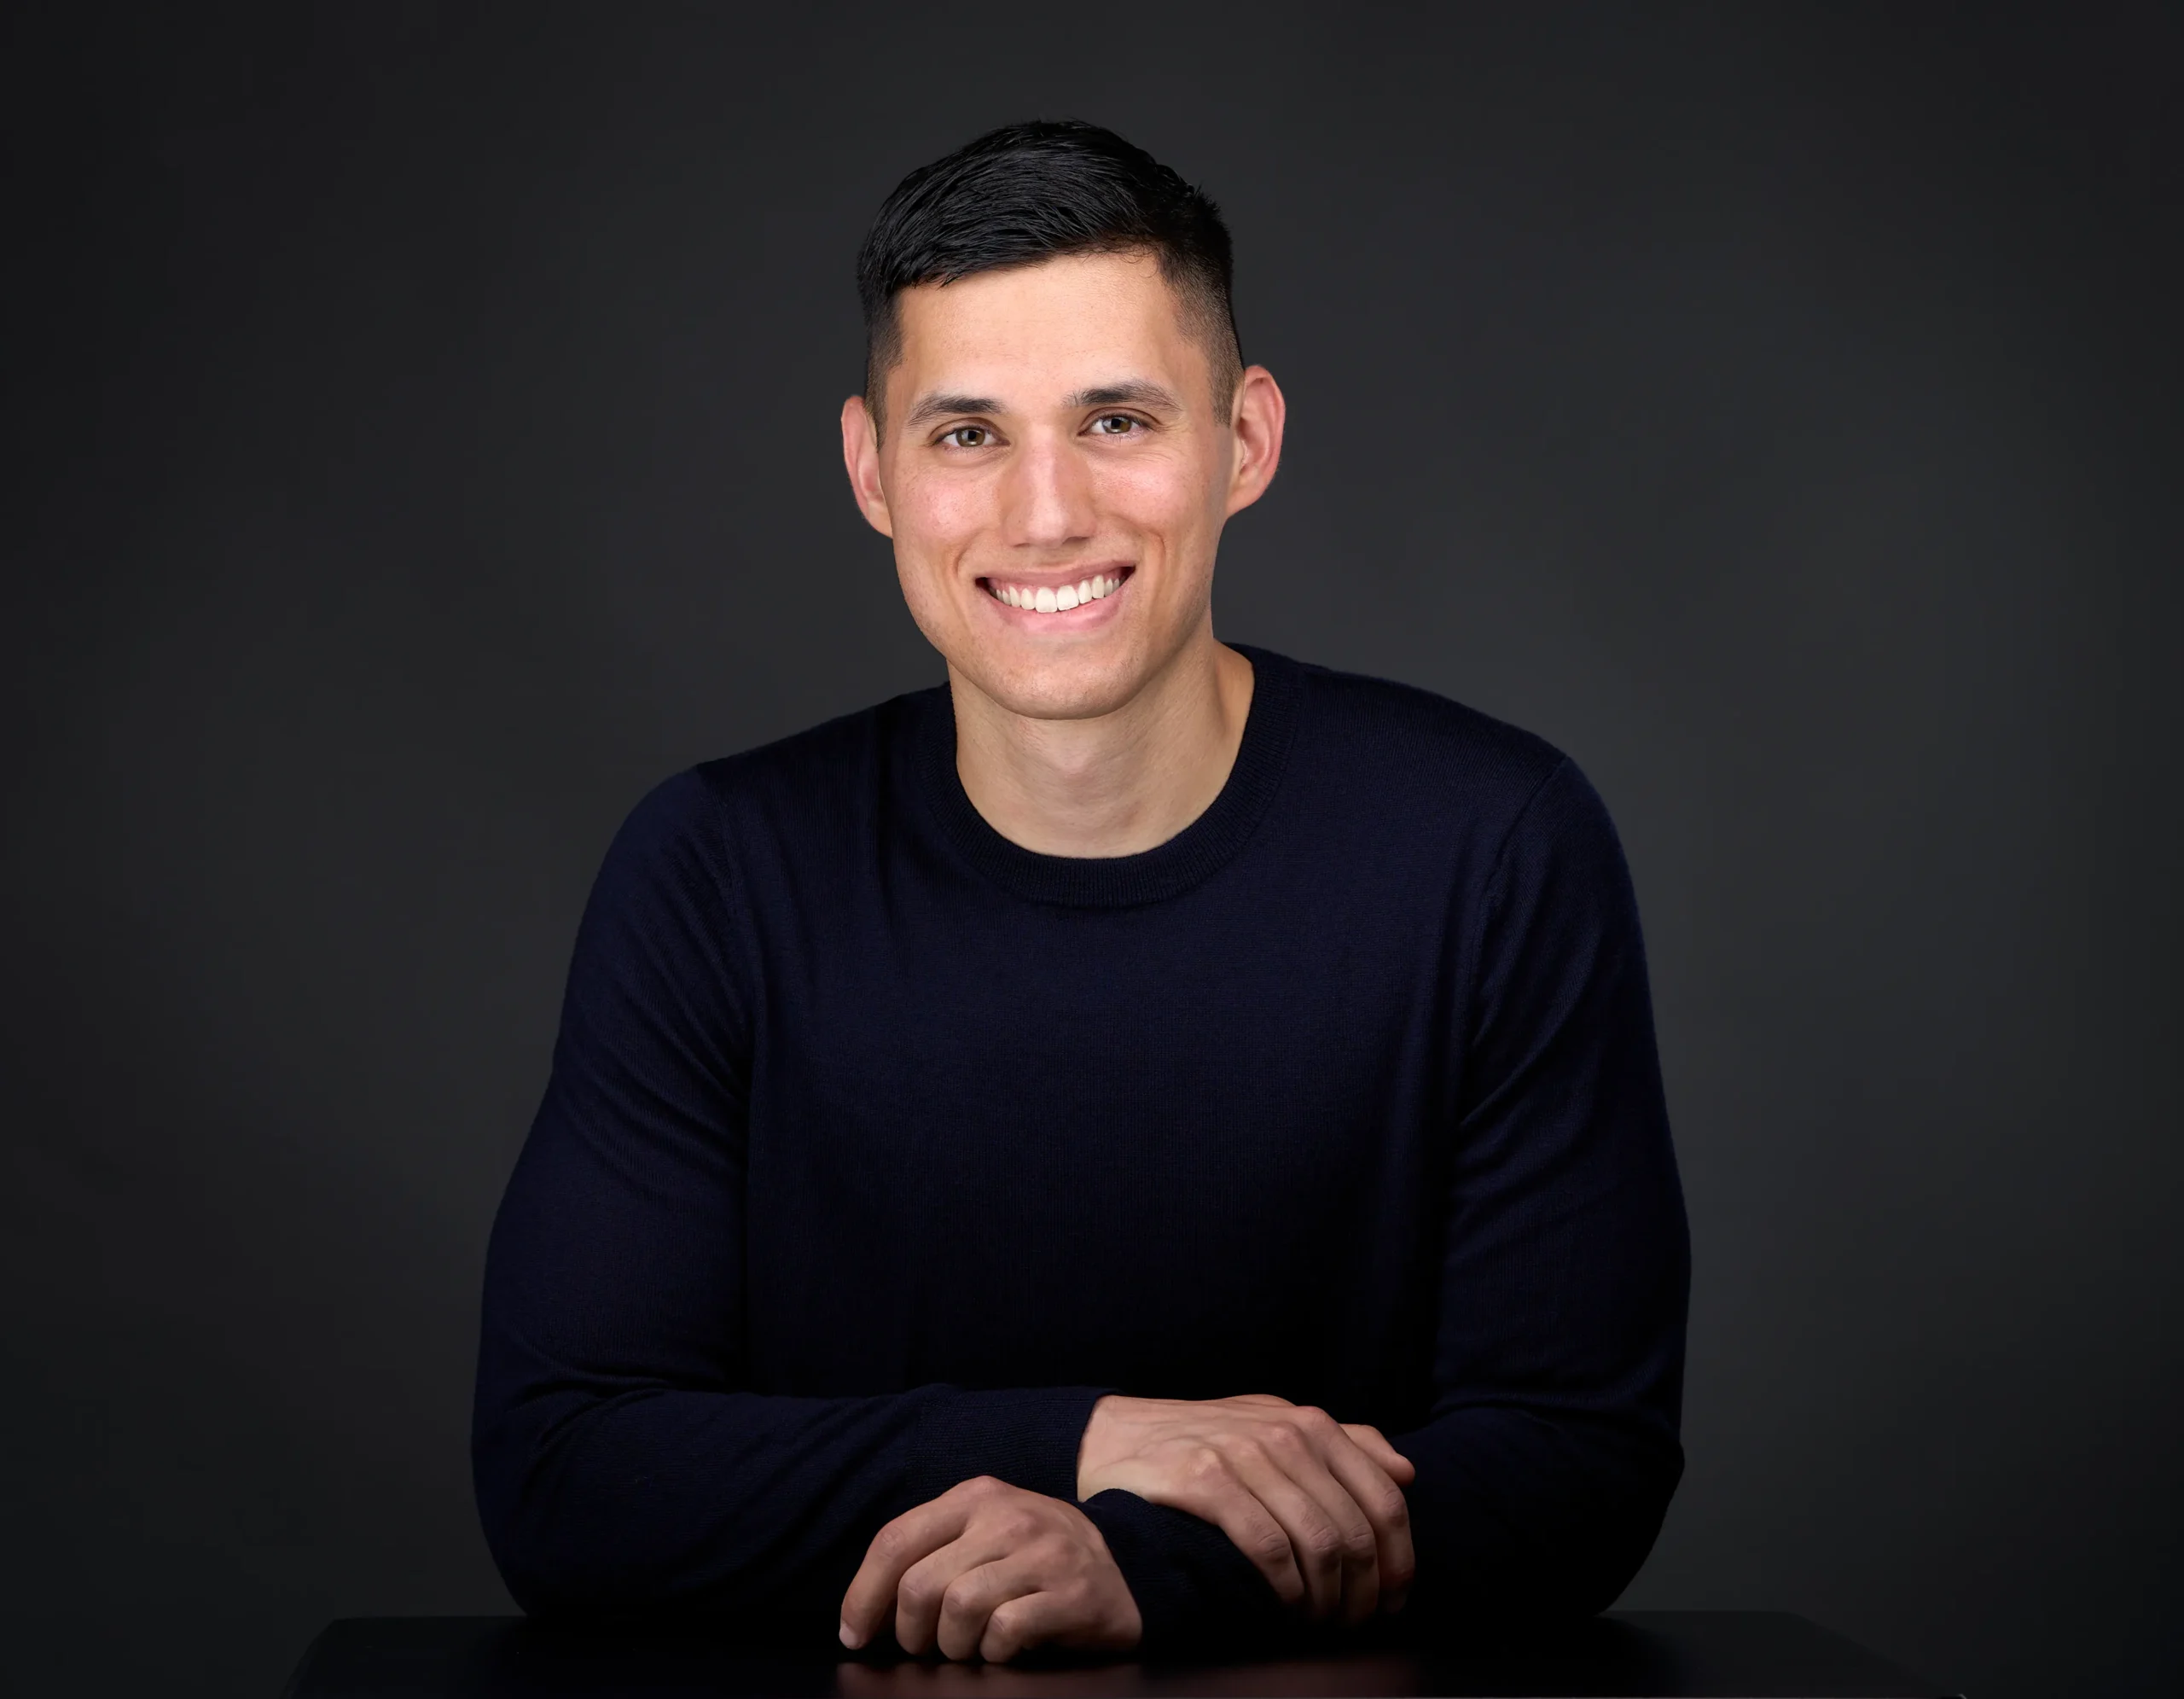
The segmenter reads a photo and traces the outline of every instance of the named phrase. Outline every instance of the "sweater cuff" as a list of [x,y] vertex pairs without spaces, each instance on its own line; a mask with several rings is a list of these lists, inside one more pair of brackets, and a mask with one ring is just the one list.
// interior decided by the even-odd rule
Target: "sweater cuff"
[[1154,1655],[1246,1643],[1261,1650],[1283,1641],[1291,1631],[1288,1615],[1272,1588],[1218,1527],[1179,1510],[1155,1504],[1123,1490],[1111,1488],[1078,1506],[1097,1526],[1137,1603],[1144,1627],[1140,1651]]
[[1078,1449],[1093,1407],[1109,1388],[1066,1388],[974,1391],[950,1390],[927,1406],[919,1427],[914,1463],[920,1503],[927,1502],[966,1481],[985,1475],[1073,1504],[1077,1500]]

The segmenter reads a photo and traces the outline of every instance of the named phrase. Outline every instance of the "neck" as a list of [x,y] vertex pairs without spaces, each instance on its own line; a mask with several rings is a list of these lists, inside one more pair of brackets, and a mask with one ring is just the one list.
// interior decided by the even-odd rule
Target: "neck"
[[1051,855],[1085,858],[1124,856],[1153,848],[1177,835],[1205,812],[1224,786],[1239,751],[1252,695],[1251,662],[1213,639],[1210,626],[1127,703],[1110,713],[1083,719],[1034,719],[1007,710],[951,669],[958,774],[972,805],[994,829],[1021,847]]

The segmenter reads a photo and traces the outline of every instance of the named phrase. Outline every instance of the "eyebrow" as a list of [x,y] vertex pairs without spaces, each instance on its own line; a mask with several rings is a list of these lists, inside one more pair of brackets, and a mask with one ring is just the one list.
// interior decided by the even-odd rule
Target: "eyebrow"
[[956,393],[931,393],[918,401],[906,416],[905,428],[913,428],[932,419],[951,415],[993,415],[1003,410],[998,403],[990,399]]
[[1068,398],[1066,404],[1073,407],[1118,404],[1136,404],[1180,412],[1182,404],[1168,391],[1156,384],[1142,380],[1130,381],[1081,391]]

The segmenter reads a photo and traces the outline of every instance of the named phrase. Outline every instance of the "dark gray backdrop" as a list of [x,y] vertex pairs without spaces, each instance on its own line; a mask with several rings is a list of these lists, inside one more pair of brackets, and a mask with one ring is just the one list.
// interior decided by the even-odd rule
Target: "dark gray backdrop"
[[566,948],[591,872],[622,811],[659,777],[938,677],[840,484],[834,416],[860,358],[848,266],[865,218],[899,173],[998,120],[1067,113],[1112,123],[1213,189],[1235,227],[1246,351],[1280,374],[1294,422],[1281,482],[1229,534],[1217,608],[1225,634],[1438,689],[1540,730],[1577,756],[1618,814],[1641,895],[1696,1249],[1685,1485],[1629,1604],[1794,1608],[1984,1696],[2175,1690],[2180,1641],[2177,845],[2180,34],[2172,11],[1831,9],[1373,11],[896,5],[787,18],[731,7],[192,9],[18,18],[11,46],[8,482],[4,1214],[6,1652],[30,1691],[264,1694],[328,1615],[507,1609],[473,1519],[464,1451],[476,1289],[488,1219],[542,1083]]

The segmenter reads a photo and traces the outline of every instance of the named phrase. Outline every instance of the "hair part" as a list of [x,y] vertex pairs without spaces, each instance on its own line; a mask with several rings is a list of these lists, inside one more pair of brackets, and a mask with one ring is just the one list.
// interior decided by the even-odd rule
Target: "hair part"
[[905,177],[883,203],[859,251],[857,279],[866,329],[865,399],[877,433],[884,431],[885,381],[903,352],[898,298],[903,290],[1073,255],[1145,253],[1153,257],[1177,301],[1185,326],[1208,353],[1214,410],[1225,424],[1243,368],[1232,305],[1233,256],[1230,236],[1214,201],[1174,171],[1110,131],[1077,120],[1019,123],[992,131]]

